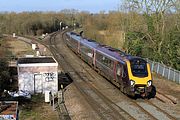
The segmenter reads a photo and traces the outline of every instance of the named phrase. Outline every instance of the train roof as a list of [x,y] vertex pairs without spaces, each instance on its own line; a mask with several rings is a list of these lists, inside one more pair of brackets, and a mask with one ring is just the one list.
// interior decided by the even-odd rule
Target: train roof
[[118,49],[113,48],[109,46],[104,45],[100,45],[97,47],[97,51],[103,53],[105,53],[107,56],[112,57],[118,60],[121,59],[119,60],[123,60],[125,56],[126,56],[128,55],[124,52]]
[[142,58],[135,56],[130,55],[126,53],[119,49],[113,48],[109,46],[105,45],[99,43],[94,40],[85,38],[83,38],[79,35],[77,33],[71,32],[70,35],[75,39],[81,42],[81,44],[83,44],[91,48],[93,48],[97,51],[104,54],[108,57],[112,59],[116,59],[118,61],[122,61],[120,62],[127,60],[138,59],[142,59]]
[[109,46],[98,43],[94,40],[88,39],[84,39],[80,42],[83,44],[84,44],[89,47],[93,48],[97,51],[101,53],[106,54],[106,56],[107,56],[113,59],[119,60],[120,58],[122,61],[125,56],[127,56],[125,57],[129,56],[129,55],[122,51],[118,49],[113,48]]
[[80,43],[83,44],[91,48],[95,48],[100,44],[98,43],[94,40],[85,38],[83,38],[78,34],[73,32],[68,32],[67,34],[72,36],[70,37],[72,37],[78,41],[82,42]]
[[89,39],[84,38],[81,42],[83,44],[88,46],[89,47],[96,49],[98,47],[99,43],[98,44],[95,40]]

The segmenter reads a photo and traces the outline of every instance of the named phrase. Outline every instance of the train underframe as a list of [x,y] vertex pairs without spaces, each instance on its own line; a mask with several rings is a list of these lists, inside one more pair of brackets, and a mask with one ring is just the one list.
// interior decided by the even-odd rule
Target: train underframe
[[155,95],[155,90],[154,90],[152,85],[148,87],[144,86],[144,87],[135,86],[131,86],[127,87],[126,94],[127,94],[132,97],[139,96],[140,96],[144,98],[153,98]]

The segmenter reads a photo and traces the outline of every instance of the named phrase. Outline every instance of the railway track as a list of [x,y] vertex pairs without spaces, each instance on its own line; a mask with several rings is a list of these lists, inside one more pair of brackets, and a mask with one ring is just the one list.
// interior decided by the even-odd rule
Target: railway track
[[[165,111],[161,109],[161,108],[154,104],[150,101],[148,100],[144,100],[144,99],[140,101],[142,102],[140,102],[137,100],[134,101],[133,99],[132,101],[131,105],[132,104],[138,108],[142,110],[141,111],[147,115],[149,116],[146,118],[150,118],[151,120],[153,119],[157,120],[155,119],[159,119],[161,120],[163,117],[163,120],[176,120],[176,118],[169,114]],[[86,72],[87,73],[91,76],[94,77],[90,74],[92,73],[89,73],[89,69],[87,69],[83,66],[82,66]],[[145,107],[143,106],[148,106],[152,108],[154,109],[148,109]],[[118,107],[119,107],[118,105],[111,101],[111,104],[113,104]],[[174,101],[166,96],[165,94],[164,96],[166,97],[174,103]],[[161,116],[156,115],[156,111],[157,113],[158,111]],[[127,98],[123,98],[125,99],[130,99],[126,96],[123,96]],[[159,92],[158,93],[158,94],[162,94],[163,96],[163,94]],[[95,86],[94,89],[96,89]]]
[[[77,64],[76,62],[70,63],[72,62],[68,60],[68,58],[67,54],[59,52],[68,48],[64,46],[66,45],[61,45],[61,47],[58,46],[59,42],[58,44],[56,36],[59,34],[55,33],[50,36],[50,38],[47,46],[53,54],[56,59],[61,66],[64,72],[68,74],[71,79],[73,79],[73,82],[76,87],[81,93],[87,101],[92,107],[94,111],[98,114],[100,119],[146,119],[162,119],[172,120],[177,119],[161,109],[157,106],[147,100],[137,101],[133,100],[122,94],[121,94],[120,98],[128,101],[126,102],[118,102],[118,103],[112,100],[104,95],[105,93],[100,92],[99,88],[94,84],[93,79],[95,79],[93,70],[86,65],[84,64]],[[137,112],[128,111],[126,107],[129,106],[132,110],[136,110]],[[60,37],[61,44],[64,44],[64,38],[63,36],[61,39]],[[140,112],[141,112],[139,116],[133,114]],[[63,33],[59,33],[62,37],[64,34],[64,31]],[[81,66],[81,68],[77,69],[77,66]],[[158,113],[154,113],[156,109]],[[127,104],[127,106],[126,106],[122,104]],[[136,109],[132,109],[132,105],[134,108]],[[144,107],[144,106],[148,106],[149,107]],[[95,78],[98,79],[100,78]]]
[[[123,110],[122,109],[118,110],[117,110],[108,102],[110,101],[104,98],[107,98],[96,90],[91,88],[93,87],[87,82],[88,79],[84,73],[75,69],[72,64],[65,65],[64,63],[65,66],[63,66],[64,70],[68,73],[69,77],[74,80],[73,82],[76,87],[81,93],[91,106],[95,112],[99,115],[100,119],[104,119],[102,120],[109,119],[107,120],[111,119],[115,120],[122,119],[122,120],[129,119],[135,119]],[[63,55],[58,53],[52,52],[57,56],[61,57],[61,61],[62,59],[63,58],[67,63],[67,61]],[[50,44],[53,44],[51,43],[56,42],[52,39],[50,39]],[[57,50],[57,46],[52,46],[56,48]],[[65,68],[66,65],[67,68]],[[53,49],[52,47],[51,50]]]
[[[144,100],[143,98],[143,101],[141,103],[130,99],[129,103],[130,104],[134,106],[138,109],[143,113],[145,114],[143,115],[147,117],[145,118],[150,120],[154,119],[155,120],[161,119],[160,120],[163,118],[163,120],[173,120],[177,119],[175,118],[166,112],[164,111],[160,108],[152,103],[148,100]],[[115,109],[120,109],[124,111],[126,111],[120,107],[120,106],[116,104],[106,97],[105,98],[103,94],[102,96],[102,93],[98,91],[94,85],[92,84],[91,79],[90,81],[86,81],[90,79],[91,78],[87,78],[85,82],[90,85],[91,85],[91,89],[92,87],[94,91],[95,89],[97,94],[98,92],[98,95],[103,97],[103,99],[106,99],[108,101],[107,104],[111,104],[117,108]],[[88,75],[94,79],[95,77],[91,75],[94,74],[89,72],[90,70],[90,69],[85,67],[85,66],[82,65],[83,69],[84,72],[88,73]],[[155,115],[153,110],[147,109],[143,106],[147,106],[148,105],[152,108],[158,109],[155,111],[160,112],[158,113],[162,116]],[[133,118],[131,114],[130,116],[134,119],[139,119],[138,117],[134,117],[133,115]],[[129,98],[126,96],[122,97],[126,100],[127,98],[129,101]],[[87,75],[87,73],[85,77],[86,79]],[[129,114],[127,110],[126,112]],[[81,75],[83,74],[82,72]],[[145,105],[142,105],[143,104]]]
[[[156,116],[157,119],[162,119],[163,117],[163,120],[175,120],[177,119],[165,111],[161,109],[161,108],[150,101],[149,100],[145,100],[142,102],[137,102],[137,104],[138,104],[144,108],[145,110],[147,105],[148,106],[152,107],[151,111],[149,111],[148,109],[146,110],[150,112],[153,113],[153,116]],[[158,111],[161,116],[157,116],[156,114],[157,114]]]
[[166,95],[161,92],[157,91],[156,95],[156,99],[157,99],[165,103],[176,104],[178,103],[178,100],[172,96],[170,96]]

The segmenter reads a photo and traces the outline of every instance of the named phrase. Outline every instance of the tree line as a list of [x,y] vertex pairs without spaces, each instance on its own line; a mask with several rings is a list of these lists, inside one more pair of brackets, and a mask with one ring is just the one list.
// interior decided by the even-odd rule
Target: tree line
[[[176,69],[180,71],[180,6],[180,2],[177,0],[127,0],[115,11],[110,11],[107,13],[103,11],[93,14],[87,11],[80,11],[72,9],[71,10],[67,9],[59,12],[33,12],[11,13],[0,13],[0,33],[7,33],[11,34],[14,32],[20,35],[40,35],[43,33],[48,33],[59,30],[67,25],[74,28],[76,30],[77,27],[84,31],[84,36],[89,38],[94,39],[102,43],[107,44],[113,47],[121,49],[132,55],[148,58],[155,61],[163,63]],[[62,22],[62,25],[59,23]]]

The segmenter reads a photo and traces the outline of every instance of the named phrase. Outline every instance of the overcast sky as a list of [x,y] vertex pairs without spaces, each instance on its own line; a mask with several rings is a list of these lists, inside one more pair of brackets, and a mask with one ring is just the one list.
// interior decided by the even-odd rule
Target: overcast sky
[[121,0],[0,0],[0,11],[2,12],[7,11],[12,12],[12,11],[16,12],[29,11],[60,11],[64,9],[76,9],[80,11],[87,11],[95,13],[96,11],[96,13],[100,11],[105,11],[107,12],[111,10],[117,10]]

